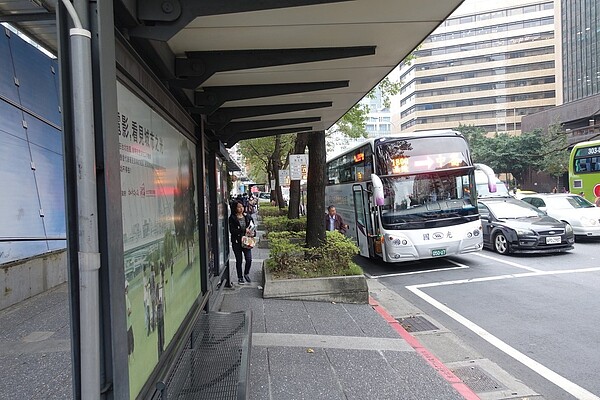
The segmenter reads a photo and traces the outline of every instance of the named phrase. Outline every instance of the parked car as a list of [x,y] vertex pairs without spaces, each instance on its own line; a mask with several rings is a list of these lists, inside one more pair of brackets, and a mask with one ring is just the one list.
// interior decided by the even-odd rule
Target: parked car
[[267,192],[260,192],[258,195],[258,199],[259,203],[267,202],[268,204],[270,201],[270,194]]
[[529,195],[521,199],[545,212],[550,216],[554,218],[565,222],[571,225],[576,236],[595,237],[600,237],[600,209],[584,198],[576,194],[541,194]]
[[573,249],[574,235],[571,225],[551,217],[542,211],[523,201],[508,197],[510,198],[482,198],[477,200],[482,224],[484,247],[491,249],[501,254],[530,252],[531,253],[539,253],[562,252]]
[[517,190],[517,191],[513,193],[513,196],[518,199],[522,199],[523,197],[528,196],[533,194],[537,194],[537,192],[528,190]]

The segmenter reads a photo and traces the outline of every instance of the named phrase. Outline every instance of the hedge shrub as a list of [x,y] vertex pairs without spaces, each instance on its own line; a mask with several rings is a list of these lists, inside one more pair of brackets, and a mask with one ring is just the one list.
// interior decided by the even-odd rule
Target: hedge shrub
[[325,243],[321,247],[307,248],[300,244],[290,241],[294,234],[289,233],[278,233],[269,237],[270,249],[270,258],[267,262],[267,266],[276,278],[302,278],[351,275],[359,275],[363,273],[361,268],[352,261],[352,257],[360,252],[358,247],[348,238],[336,231],[327,232]]
[[261,218],[287,215],[288,211],[287,209],[281,209],[276,206],[266,205],[262,205],[262,203],[259,207],[258,214]]
[[285,216],[273,216],[271,217],[264,217],[261,224],[265,230],[269,233],[286,231],[295,232],[306,230],[306,218],[305,216],[298,219],[290,219]]

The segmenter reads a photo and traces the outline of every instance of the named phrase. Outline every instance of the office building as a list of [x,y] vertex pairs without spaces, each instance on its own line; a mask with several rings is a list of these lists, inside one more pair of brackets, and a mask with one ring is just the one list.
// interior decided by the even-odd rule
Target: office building
[[560,55],[557,67],[557,102],[558,106],[533,115],[528,116],[523,119],[523,127],[528,130],[539,129],[546,130],[551,124],[561,124],[564,130],[569,133],[569,144],[600,138],[600,0],[556,0],[557,35],[558,53]]
[[517,134],[521,132],[521,116],[542,111],[556,105],[555,86],[555,48],[554,1],[538,1],[506,0],[490,2],[467,0],[415,50],[413,59],[400,65],[398,73],[403,85],[401,92],[392,103],[392,132],[415,132],[427,130],[456,128],[460,124],[481,127],[487,132],[506,132]]

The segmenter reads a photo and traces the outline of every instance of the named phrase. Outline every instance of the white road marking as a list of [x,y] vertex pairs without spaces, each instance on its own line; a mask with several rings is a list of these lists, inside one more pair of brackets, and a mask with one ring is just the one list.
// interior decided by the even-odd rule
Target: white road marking
[[541,271],[541,270],[522,265],[517,263],[505,260],[495,257],[487,255],[485,255],[481,253],[471,253],[474,255],[496,261],[497,262],[512,266],[514,267],[523,269],[528,270],[533,272],[537,272]]
[[380,275],[376,275],[364,274],[370,279],[375,279],[391,277],[409,275],[428,273],[435,272],[447,271],[461,269],[469,268],[469,266],[448,260],[454,264],[459,265],[458,267],[447,268],[435,269],[419,271],[406,272],[389,274]]
[[578,269],[553,271],[543,271],[509,275],[504,275],[492,277],[440,282],[407,286],[407,289],[461,324],[500,350],[567,392],[581,400],[600,400],[598,396],[563,377],[545,366],[525,355],[450,308],[420,290],[420,288],[477,282],[496,280],[537,276],[555,275],[576,273],[595,272],[600,271],[599,267]]

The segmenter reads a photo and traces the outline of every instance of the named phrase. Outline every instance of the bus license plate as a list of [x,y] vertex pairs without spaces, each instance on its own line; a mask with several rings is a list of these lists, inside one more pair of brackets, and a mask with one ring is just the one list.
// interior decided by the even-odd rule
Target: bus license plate
[[561,242],[561,237],[547,237],[546,240],[546,244],[560,244]]
[[436,257],[445,256],[446,254],[446,249],[433,249],[431,252],[432,257]]

